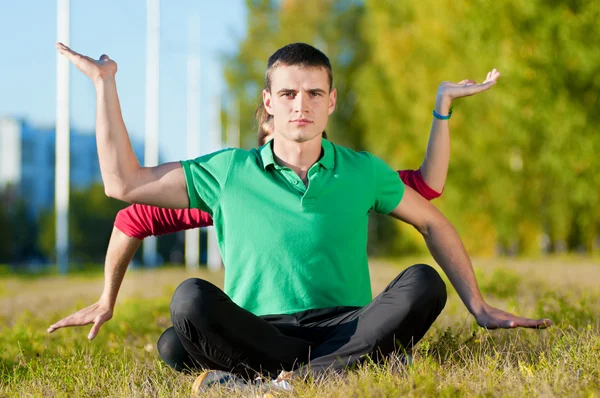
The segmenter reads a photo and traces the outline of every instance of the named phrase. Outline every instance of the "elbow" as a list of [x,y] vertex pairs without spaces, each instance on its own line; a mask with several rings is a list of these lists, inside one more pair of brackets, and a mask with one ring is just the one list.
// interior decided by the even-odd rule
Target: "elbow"
[[430,224],[426,223],[422,223],[424,224],[420,224],[414,225],[414,228],[425,238],[427,238],[430,234]]
[[439,228],[446,220],[444,216],[438,211],[432,211],[425,217],[418,222],[414,226],[424,238],[431,236],[432,232]]
[[105,196],[126,202],[131,203],[131,194],[126,188],[123,184],[106,184],[105,187]]
[[445,231],[448,227],[452,228],[452,226],[446,217],[440,212],[436,210],[430,216],[417,226],[415,226],[422,235],[426,239],[430,237],[434,234],[439,233],[439,231]]

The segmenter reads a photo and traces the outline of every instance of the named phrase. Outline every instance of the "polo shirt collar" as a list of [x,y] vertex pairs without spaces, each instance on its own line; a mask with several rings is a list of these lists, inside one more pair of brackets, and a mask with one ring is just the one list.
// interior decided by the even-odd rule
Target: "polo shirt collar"
[[[333,168],[334,164],[334,153],[333,144],[324,138],[322,138],[322,147],[323,153],[320,159],[316,163],[321,164],[324,168],[329,169]],[[267,166],[272,165],[276,165],[274,158],[272,147],[273,141],[272,139],[260,148],[260,152],[264,169],[266,170]]]

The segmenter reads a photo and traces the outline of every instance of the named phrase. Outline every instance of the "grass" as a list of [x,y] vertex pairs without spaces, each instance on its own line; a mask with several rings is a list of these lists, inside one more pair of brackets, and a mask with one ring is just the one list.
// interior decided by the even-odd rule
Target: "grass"
[[[343,375],[297,383],[292,394],[276,393],[275,396],[340,397],[454,396],[600,396],[600,263],[590,260],[573,258],[528,261],[498,260],[478,260],[477,275],[486,299],[493,304],[525,316],[552,318],[556,326],[544,331],[533,330],[487,331],[478,327],[450,287],[447,307],[414,352],[414,366],[404,368],[393,359],[383,366],[367,363]],[[184,270],[171,268],[127,273],[114,318],[104,325],[93,343],[85,339],[90,327],[62,329],[49,336],[45,330],[52,322],[96,301],[102,288],[102,274],[66,277],[46,276],[35,278],[4,275],[1,280],[0,311],[0,396],[188,396],[194,376],[174,372],[158,359],[155,343],[163,330],[170,325],[168,310],[170,296],[178,283],[191,276],[198,276],[222,284],[222,275],[200,271],[191,275]],[[402,269],[387,262],[378,262],[371,267],[374,294],[378,293]],[[214,389],[208,396],[248,396],[248,392]],[[258,390],[249,396],[261,396]]]

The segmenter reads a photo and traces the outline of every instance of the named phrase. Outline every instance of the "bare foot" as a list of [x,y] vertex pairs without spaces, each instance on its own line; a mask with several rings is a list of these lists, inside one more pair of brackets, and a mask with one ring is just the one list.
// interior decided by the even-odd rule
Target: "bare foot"
[[108,78],[114,78],[117,71],[117,65],[115,61],[111,59],[106,55],[102,55],[99,60],[96,60],[78,53],[61,43],[57,43],[56,47],[59,53],[63,55],[76,67],[93,81],[96,82]]

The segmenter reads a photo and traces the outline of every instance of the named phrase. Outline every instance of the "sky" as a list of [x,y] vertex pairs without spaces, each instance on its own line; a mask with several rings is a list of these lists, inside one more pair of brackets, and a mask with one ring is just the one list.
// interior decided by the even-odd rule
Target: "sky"
[[[225,89],[221,67],[223,55],[234,52],[246,33],[246,9],[244,0],[206,1],[180,0],[162,0],[160,13],[159,145],[162,161],[173,161],[187,158],[186,140],[187,64],[189,49],[188,23],[191,16],[200,22],[196,51],[200,57],[200,108],[201,142],[205,142],[205,135],[210,125],[212,99]],[[54,126],[56,118],[56,0],[0,0],[0,117],[22,117],[35,126]],[[143,141],[145,118],[146,0],[106,0],[102,1],[70,0],[70,47],[79,52],[97,58],[104,52],[118,63],[117,85],[125,123],[133,140]],[[93,85],[83,74],[71,66],[70,78],[71,112],[71,127],[93,133],[95,120],[95,98]]]

